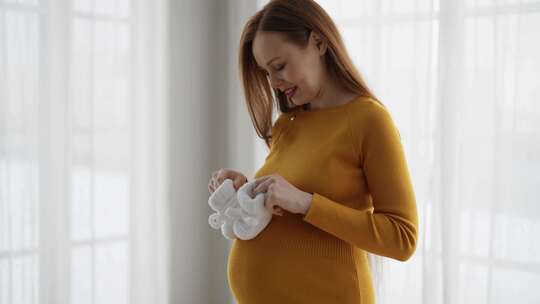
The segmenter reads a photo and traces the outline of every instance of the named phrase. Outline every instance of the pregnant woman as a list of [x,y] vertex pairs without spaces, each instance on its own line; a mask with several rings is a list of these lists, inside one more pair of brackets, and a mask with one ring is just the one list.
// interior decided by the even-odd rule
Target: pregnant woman
[[[249,240],[234,239],[228,259],[228,278],[230,287],[238,304],[275,304],[310,303],[371,304],[376,302],[367,253],[405,261],[415,253],[418,236],[418,221],[415,197],[399,133],[388,110],[369,90],[348,55],[341,37],[333,21],[314,0],[273,0],[248,20],[241,37],[239,55],[240,70],[248,109],[256,131],[270,149],[263,165],[255,174],[256,184],[253,195],[266,191],[265,206],[276,215],[259,235]],[[248,180],[242,174],[231,170],[222,170],[210,179],[209,192],[214,191],[226,177],[234,179],[236,189]],[[271,119],[275,104],[280,114],[274,124]]]

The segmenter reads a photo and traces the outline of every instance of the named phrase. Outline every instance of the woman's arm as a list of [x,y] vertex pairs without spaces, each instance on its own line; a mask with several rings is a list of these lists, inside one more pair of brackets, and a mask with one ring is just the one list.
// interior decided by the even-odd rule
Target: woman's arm
[[366,178],[373,202],[374,210],[358,210],[336,202],[318,193],[313,193],[310,206],[303,218],[307,222],[352,244],[357,247],[376,254],[404,261],[410,258],[416,249],[418,234],[418,221],[415,197],[399,133],[386,109],[372,101],[365,108],[360,117],[356,117],[352,113],[350,125],[361,167]]

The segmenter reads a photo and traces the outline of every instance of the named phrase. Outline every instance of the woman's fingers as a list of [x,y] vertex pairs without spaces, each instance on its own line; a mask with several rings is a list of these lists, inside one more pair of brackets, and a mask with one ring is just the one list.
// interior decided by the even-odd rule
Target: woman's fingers
[[274,214],[281,216],[283,215],[283,210],[282,208],[278,206],[274,206],[273,213]]
[[222,168],[213,172],[208,187],[210,193],[214,192],[223,182],[225,179],[229,179],[233,180],[233,183],[235,190],[238,190],[243,184],[247,182],[247,178],[239,172],[224,168]]
[[238,190],[241,186],[247,182],[247,178],[243,175],[241,174],[237,174],[235,178],[233,183],[236,191],[238,191]]
[[237,173],[233,171],[228,169],[222,168],[217,172],[216,181],[217,181],[216,183],[219,188],[219,186],[224,180],[229,178],[234,180],[236,174]]

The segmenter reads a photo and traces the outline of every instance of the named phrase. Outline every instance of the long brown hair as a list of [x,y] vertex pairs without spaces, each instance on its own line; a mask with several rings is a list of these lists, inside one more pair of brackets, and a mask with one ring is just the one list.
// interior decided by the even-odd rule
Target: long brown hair
[[326,43],[328,47],[324,57],[325,66],[331,77],[348,90],[361,96],[370,97],[384,106],[369,89],[347,53],[346,49],[336,25],[322,7],[312,0],[272,0],[246,22],[241,35],[239,53],[239,69],[247,105],[252,121],[259,137],[264,139],[268,147],[270,146],[273,108],[276,98],[280,112],[287,112],[301,108],[305,110],[309,109],[309,104],[298,106],[290,104],[285,94],[277,89],[273,89],[264,71],[259,69],[252,52],[252,45],[257,32],[278,32],[284,35],[285,41],[292,43],[303,49],[307,46],[311,31],[317,33]]

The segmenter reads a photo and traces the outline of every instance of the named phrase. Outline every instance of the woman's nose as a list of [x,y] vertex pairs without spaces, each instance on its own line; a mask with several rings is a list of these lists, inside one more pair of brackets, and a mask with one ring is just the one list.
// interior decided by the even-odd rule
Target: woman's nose
[[270,77],[270,81],[271,85],[274,89],[279,89],[281,82],[281,80],[278,80],[278,79],[274,77]]

